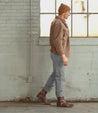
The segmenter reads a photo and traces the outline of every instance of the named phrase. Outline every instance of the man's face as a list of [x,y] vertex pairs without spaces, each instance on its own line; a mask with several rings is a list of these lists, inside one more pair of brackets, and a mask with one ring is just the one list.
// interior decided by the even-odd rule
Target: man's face
[[70,15],[70,11],[66,11],[68,12],[64,13],[64,18],[67,19]]

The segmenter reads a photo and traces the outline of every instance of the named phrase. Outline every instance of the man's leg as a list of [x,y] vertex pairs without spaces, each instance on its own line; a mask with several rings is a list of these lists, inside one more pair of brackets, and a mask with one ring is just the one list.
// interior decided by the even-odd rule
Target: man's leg
[[56,91],[55,94],[56,92],[56,97],[62,97],[63,95],[63,91],[65,84],[65,77],[66,71],[66,67],[63,63],[62,57],[58,55],[52,54],[52,58],[54,63],[54,71],[55,75],[54,73],[55,77],[54,76],[55,79]]
[[60,66],[59,64],[56,68],[55,77],[56,91],[56,97],[63,97],[64,95],[63,96],[63,92],[65,85],[65,78],[66,66],[65,67],[62,63]]
[[54,76],[55,73],[53,71],[52,73],[48,79],[44,87],[44,88],[48,93],[52,88],[53,87],[55,86],[55,74]]
[[56,60],[57,62],[55,66],[55,71],[56,69],[55,74],[55,80],[56,90],[57,104],[56,103],[57,107],[73,107],[73,104],[66,103],[68,102],[65,100],[64,99],[63,91],[65,84],[65,76],[66,72],[65,74],[66,70],[66,67],[63,63],[63,61],[61,57],[62,56],[58,56],[58,58]]
[[62,59],[62,57],[58,55],[56,55],[52,53],[51,54],[51,58],[53,62],[53,71],[46,83],[44,87],[44,88],[47,92],[51,90],[52,88],[52,86],[53,88],[55,84],[56,86],[56,96],[58,97],[63,96],[63,91],[65,84],[65,78],[66,66],[64,66]]
[[52,61],[53,67],[53,71],[49,78],[48,79],[44,87],[44,88],[48,93],[55,85],[55,69],[54,66],[55,66],[54,62],[55,64],[54,60],[53,55],[50,51],[50,56]]

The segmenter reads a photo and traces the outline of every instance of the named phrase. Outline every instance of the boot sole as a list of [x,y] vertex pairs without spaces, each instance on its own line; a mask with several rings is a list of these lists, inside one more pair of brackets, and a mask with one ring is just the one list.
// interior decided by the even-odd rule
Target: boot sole
[[41,98],[39,93],[36,97],[38,97],[38,99],[42,101],[45,105],[52,105],[50,103],[48,104],[43,101],[42,96]]

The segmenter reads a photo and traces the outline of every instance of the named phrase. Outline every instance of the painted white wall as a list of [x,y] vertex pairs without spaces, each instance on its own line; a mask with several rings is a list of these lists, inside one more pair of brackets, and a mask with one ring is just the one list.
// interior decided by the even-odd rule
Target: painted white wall
[[[31,0],[31,2],[26,0],[13,0],[13,2],[9,0],[10,1],[3,0],[0,4],[0,101],[4,101],[22,99],[20,98],[30,97],[35,100],[36,99],[36,95],[41,89],[45,84],[49,76],[52,72],[52,62],[50,56],[50,50],[49,52],[50,46],[48,45],[48,41],[42,40],[44,39],[39,39],[40,29],[40,19],[39,10],[40,12],[39,4],[40,4],[39,0]],[[98,75],[98,59],[97,61],[98,55],[98,49],[97,38],[91,39],[87,39],[85,40],[81,38],[82,39],[71,39],[71,58],[69,58],[69,63],[66,74],[66,84],[64,90],[64,94],[66,99],[73,100],[90,100],[94,99],[97,100],[98,98],[98,92],[97,88],[98,84],[98,78],[97,73]],[[48,98],[52,99],[56,99],[55,92],[55,87],[47,94]],[[31,17],[31,22],[30,19],[30,15]]]
[[24,0],[2,0],[0,2],[0,101],[13,100],[13,99],[22,98],[28,96],[29,86],[30,85],[25,82],[27,82],[27,78],[30,74],[30,1]]

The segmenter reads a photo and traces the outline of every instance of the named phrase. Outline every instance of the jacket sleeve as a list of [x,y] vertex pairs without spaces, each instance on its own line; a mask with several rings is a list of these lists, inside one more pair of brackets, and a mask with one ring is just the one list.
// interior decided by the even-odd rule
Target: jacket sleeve
[[53,26],[53,42],[57,52],[60,56],[63,54],[64,54],[64,49],[62,45],[62,43],[63,39],[62,41],[63,35],[63,31],[62,27],[60,23],[55,23]]

